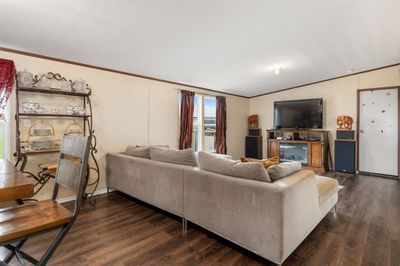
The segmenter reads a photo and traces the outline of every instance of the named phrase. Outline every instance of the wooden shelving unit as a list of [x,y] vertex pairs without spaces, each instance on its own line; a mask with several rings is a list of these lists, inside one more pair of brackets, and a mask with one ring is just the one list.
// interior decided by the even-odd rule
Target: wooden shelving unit
[[[54,177],[54,175],[41,171],[37,174],[29,172],[25,170],[28,160],[30,156],[39,156],[43,154],[56,153],[60,151],[58,147],[40,150],[30,150],[22,149],[21,131],[20,124],[20,119],[40,118],[55,119],[80,119],[82,122],[84,135],[88,135],[92,137],[92,142],[90,150],[90,162],[88,166],[88,174],[86,180],[86,188],[84,197],[89,199],[91,203],[95,203],[92,197],[97,187],[99,181],[100,175],[99,167],[95,155],[97,153],[96,144],[96,139],[93,128],[92,111],[90,98],[91,92],[90,88],[87,87],[85,92],[67,91],[56,88],[42,88],[34,86],[30,87],[23,86],[19,86],[18,82],[18,78],[16,78],[17,82],[16,87],[16,113],[15,117],[16,121],[16,151],[14,155],[16,158],[16,162],[15,166],[21,171],[31,176],[37,181],[35,185],[35,194],[46,184],[49,179]],[[20,112],[20,94],[22,93],[42,94],[46,97],[62,96],[69,97],[77,97],[81,99],[82,107],[86,110],[86,114],[82,115],[78,115],[61,113],[32,113]],[[75,84],[70,80],[68,81],[58,73],[56,74],[50,72],[40,77],[35,75],[33,82],[34,85],[38,83],[43,76],[50,80],[62,81],[71,83],[71,88]]]
[[329,169],[330,167],[329,136],[329,131],[323,130],[267,130],[267,145],[268,157],[281,157],[281,144],[290,143],[299,143],[307,145],[307,164],[303,164],[303,167],[317,170],[322,172]]

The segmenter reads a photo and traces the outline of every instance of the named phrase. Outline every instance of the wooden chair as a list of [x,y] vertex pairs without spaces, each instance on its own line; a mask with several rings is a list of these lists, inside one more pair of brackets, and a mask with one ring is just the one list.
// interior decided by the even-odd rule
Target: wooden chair
[[[85,179],[87,172],[89,149],[91,141],[91,137],[64,136],[59,158],[52,200],[38,201],[38,202],[21,205],[0,211],[0,245],[6,248],[11,252],[0,263],[0,265],[8,265],[15,255],[21,265],[24,265],[25,260],[36,265],[45,265],[57,248],[76,219],[79,212],[85,185]],[[29,238],[57,229],[60,230],[39,261],[20,249]],[[58,191],[60,186],[73,191],[76,196],[73,213],[72,213],[64,207],[56,202]]]

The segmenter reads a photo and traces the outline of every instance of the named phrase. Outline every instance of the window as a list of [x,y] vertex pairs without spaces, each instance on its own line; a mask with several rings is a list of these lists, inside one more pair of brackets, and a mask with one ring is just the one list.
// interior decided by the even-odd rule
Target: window
[[5,157],[5,131],[6,123],[4,119],[4,117],[3,115],[0,119],[0,159],[4,159]]
[[[193,124],[192,147],[195,151],[200,151],[215,152],[216,123],[216,98],[214,97],[196,94],[194,101]],[[179,104],[181,99],[179,96]]]
[[214,97],[204,96],[203,99],[204,112],[203,127],[203,137],[204,141],[203,150],[205,151],[214,152],[215,150],[216,128],[216,98]]

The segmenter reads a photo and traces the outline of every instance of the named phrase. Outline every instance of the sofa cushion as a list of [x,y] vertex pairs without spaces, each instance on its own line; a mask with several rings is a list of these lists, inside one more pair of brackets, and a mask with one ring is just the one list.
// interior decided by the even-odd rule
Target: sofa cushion
[[334,194],[338,191],[338,186],[339,188],[338,181],[335,179],[323,176],[315,175],[316,178],[319,195],[319,202],[320,206],[328,199]]
[[274,157],[261,160],[257,159],[244,157],[243,156],[240,158],[241,162],[257,162],[263,164],[264,168],[266,169],[273,165],[277,164],[279,163],[279,159],[278,157]]
[[195,154],[193,150],[191,149],[178,150],[172,149],[153,146],[151,147],[150,148],[150,157],[151,159],[156,161],[160,161],[177,164],[193,166],[197,166],[197,162]]
[[147,158],[150,159],[150,155],[149,148],[148,146],[128,146],[123,154],[129,155],[131,156],[143,158]]
[[274,165],[273,165],[267,169],[267,171],[269,175],[271,180],[274,181],[279,180],[279,179],[290,175],[301,170],[301,163],[297,161],[293,161],[291,162],[286,162]]
[[[212,153],[213,155],[229,159],[232,159],[232,156],[230,155],[224,154]],[[195,152],[196,156],[197,159],[198,157],[198,153],[200,152]]]
[[[137,145],[133,146],[128,146],[124,152],[122,153],[124,154],[136,157],[145,158],[150,159],[150,149],[149,151],[150,146],[144,146]],[[160,147],[169,148],[169,146],[167,145],[153,145],[156,147]]]
[[260,163],[256,163],[252,162],[244,163],[227,158],[214,154],[200,151],[198,154],[198,158],[199,168],[209,171],[221,174],[226,175],[248,179],[256,180],[266,182],[271,182],[267,172],[264,167]]

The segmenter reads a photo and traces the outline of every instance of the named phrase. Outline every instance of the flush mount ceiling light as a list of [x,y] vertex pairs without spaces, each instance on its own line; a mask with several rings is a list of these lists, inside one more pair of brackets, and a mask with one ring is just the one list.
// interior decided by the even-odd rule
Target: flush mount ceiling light
[[277,75],[281,73],[282,67],[280,66],[275,66],[273,69],[274,73]]
[[294,63],[293,61],[289,60],[280,60],[274,64],[267,64],[261,65],[257,67],[257,71],[260,75],[264,76],[267,75],[271,75],[273,74],[278,75],[282,73],[283,71],[286,75],[288,73],[286,73],[289,69],[292,70]]

